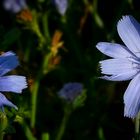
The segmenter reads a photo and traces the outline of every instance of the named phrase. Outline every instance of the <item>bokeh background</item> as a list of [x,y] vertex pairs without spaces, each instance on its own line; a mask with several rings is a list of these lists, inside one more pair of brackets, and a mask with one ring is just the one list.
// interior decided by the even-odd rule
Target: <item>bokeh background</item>
[[[27,77],[28,84],[28,88],[23,91],[23,94],[19,95],[6,93],[7,97],[19,107],[19,111],[6,107],[5,108],[8,124],[5,131],[4,140],[55,140],[60,125],[64,114],[63,110],[65,105],[62,100],[58,97],[58,92],[67,82],[79,82],[83,84],[87,96],[83,106],[76,109],[72,112],[68,120],[62,140],[131,140],[134,136],[134,121],[123,116],[123,94],[129,82],[114,82],[97,79],[101,76],[98,61],[108,58],[99,52],[95,47],[98,42],[116,42],[122,44],[116,29],[117,22],[121,19],[123,15],[133,15],[140,23],[140,2],[137,0],[119,0],[115,1],[109,0],[68,0],[68,7],[64,15],[60,14],[56,6],[55,1],[51,0],[28,0],[26,1],[28,8],[16,13],[6,10],[3,5],[3,0],[1,0],[0,11],[0,51],[3,52],[11,50],[15,52],[19,58],[20,62],[20,66],[13,72]],[[33,122],[33,109],[35,109],[35,122]]]

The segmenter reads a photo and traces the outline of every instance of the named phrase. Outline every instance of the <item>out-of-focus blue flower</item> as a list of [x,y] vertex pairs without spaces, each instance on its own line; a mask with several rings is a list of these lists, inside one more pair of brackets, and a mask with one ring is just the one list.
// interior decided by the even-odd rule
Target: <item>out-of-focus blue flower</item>
[[120,45],[121,44],[102,42],[98,43],[96,47],[99,50],[103,53],[113,58],[114,59],[111,59],[100,61],[101,71],[102,74],[106,75],[100,78],[108,80],[113,81],[123,81],[132,79],[128,87],[125,92],[124,97],[124,106],[125,104],[124,111],[124,116],[125,116],[133,118],[137,115],[140,109],[140,83],[139,85],[140,79],[140,24],[131,16],[125,16],[117,23],[117,28],[119,35],[123,41],[126,46]]
[[66,84],[65,84],[63,88],[58,92],[58,96],[61,98],[65,99],[65,100],[70,102],[74,101],[75,98],[82,93],[83,87],[84,86],[80,83],[68,83]]
[[13,13],[17,13],[21,11],[22,10],[27,8],[27,5],[25,0],[4,0],[3,4],[6,11],[7,10],[13,12]]
[[61,15],[64,15],[68,7],[68,0],[54,0],[55,5],[58,11]]
[[[13,52],[10,51],[5,53],[0,56],[0,91],[5,92],[10,92],[21,93],[23,89],[27,87],[26,78],[23,76],[12,75],[8,76],[4,76],[4,74],[5,74],[17,67],[19,64],[17,57]],[[4,110],[4,106],[6,105],[12,107],[14,107],[16,109],[18,108],[12,103],[1,93],[0,94],[0,107],[3,111]]]

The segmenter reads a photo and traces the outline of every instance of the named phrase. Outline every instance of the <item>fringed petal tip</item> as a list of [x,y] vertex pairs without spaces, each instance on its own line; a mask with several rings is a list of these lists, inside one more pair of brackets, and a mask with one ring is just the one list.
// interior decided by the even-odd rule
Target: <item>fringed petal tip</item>
[[128,20],[134,19],[134,17],[130,15],[124,15],[126,16],[122,16],[122,18],[118,21],[117,26],[117,30],[118,28],[118,26],[124,22],[124,23],[130,21]]
[[130,107],[126,106],[125,101],[124,102],[124,117],[125,117],[133,119],[135,118],[137,113],[135,111],[134,113],[134,109],[132,112],[132,108],[130,111]]
[[124,117],[130,118],[133,119],[137,116],[129,113],[124,112]]
[[[126,105],[124,106],[124,117],[132,118],[133,119],[136,118],[139,112],[138,106],[135,106],[135,104],[134,105],[133,104],[128,104],[129,102],[128,103],[124,100],[124,104]],[[133,97],[130,97],[133,98]],[[127,104],[128,104],[128,105]]]
[[27,80],[25,76],[19,76],[23,79],[22,83],[23,81],[23,89],[28,87],[26,86],[28,85],[27,82]]
[[10,92],[21,93],[23,89],[27,88],[27,82],[25,77],[24,76],[10,75],[11,76],[6,76],[0,77],[0,83],[1,87],[0,85],[0,91],[6,91]]
[[134,67],[134,63],[132,66],[132,62],[128,61],[125,57],[124,59],[110,59],[104,60],[99,62],[99,66],[102,74],[104,74],[106,75],[100,78],[103,79],[113,81],[122,81],[129,80],[133,78],[134,78],[134,76],[138,73],[137,69],[132,68]]
[[[22,76],[14,76],[17,77],[17,83],[14,83],[18,85],[15,85],[15,91],[13,92],[20,93],[21,94],[23,89],[27,88],[28,87],[27,84],[28,86],[26,77]],[[19,82],[19,83],[18,84],[18,82]]]
[[118,23],[122,22],[122,21],[127,19],[133,16],[129,15],[125,15],[123,16],[122,17],[118,22]]
[[17,93],[22,93],[22,90],[27,88],[28,86],[26,77],[22,76],[17,76],[20,78],[19,81],[20,82],[19,91],[17,89]]

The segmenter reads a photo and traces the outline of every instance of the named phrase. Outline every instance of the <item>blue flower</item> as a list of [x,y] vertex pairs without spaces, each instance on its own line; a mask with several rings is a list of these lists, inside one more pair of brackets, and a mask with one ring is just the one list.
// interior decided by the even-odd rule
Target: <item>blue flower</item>
[[17,13],[21,11],[22,10],[27,8],[27,5],[25,0],[4,0],[3,4],[5,9],[14,13]]
[[120,37],[126,46],[114,43],[101,42],[96,45],[97,49],[108,56],[112,57],[112,59],[111,59],[100,61],[101,73],[106,75],[101,77],[103,79],[113,81],[120,81],[131,80],[129,85],[125,92],[124,97],[124,116],[132,118],[136,117],[140,109],[140,83],[139,85],[140,79],[140,24],[131,16],[125,16],[118,22],[117,27],[118,33]]
[[[8,76],[4,76],[4,75],[12,70],[18,66],[19,64],[17,57],[13,52],[10,51],[5,53],[0,56],[0,91],[3,92],[10,92],[21,93],[23,89],[27,87],[26,78],[23,76],[12,75]],[[18,108],[12,103],[1,93],[0,94],[0,109],[4,110],[4,106],[6,105],[12,107],[14,107],[16,109]]]
[[75,98],[82,93],[83,87],[84,86],[80,83],[68,83],[66,84],[65,84],[63,88],[58,92],[58,96],[61,98],[62,98],[67,101],[70,102],[74,101]]
[[63,16],[65,13],[68,7],[68,0],[54,0],[54,2],[59,13]]

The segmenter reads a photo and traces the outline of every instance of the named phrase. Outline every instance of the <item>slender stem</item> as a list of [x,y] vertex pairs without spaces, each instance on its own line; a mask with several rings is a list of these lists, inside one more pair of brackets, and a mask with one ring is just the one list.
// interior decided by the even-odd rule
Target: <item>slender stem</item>
[[49,32],[48,19],[48,13],[44,13],[43,17],[42,18],[43,27],[45,39],[47,39],[48,44],[51,40],[51,38]]
[[33,135],[27,124],[24,123],[22,126],[24,130],[26,136],[28,140],[36,140],[36,139]]
[[34,128],[36,119],[36,112],[37,100],[37,96],[40,82],[40,78],[37,78],[35,81],[34,86],[33,84],[32,98],[32,105],[31,118],[31,128]]
[[61,124],[56,137],[56,140],[61,140],[65,131],[66,125],[68,121],[69,117],[71,113],[71,112],[68,107],[66,110],[65,108],[64,116],[62,120]]
[[140,140],[140,114],[139,112],[135,120],[135,140]]
[[98,7],[98,0],[94,0],[92,5],[90,4],[88,0],[83,0],[84,4],[88,6],[88,9],[91,14],[92,12],[93,19],[94,19],[96,24],[98,27],[103,29],[104,27],[104,23],[100,16],[98,12],[97,5]]
[[33,135],[30,129],[26,123],[23,118],[17,115],[15,121],[19,123],[21,126],[24,132],[27,139],[28,140],[36,140],[36,139]]
[[44,75],[48,73],[49,72],[48,63],[49,59],[51,55],[51,53],[48,54],[47,53],[44,57],[44,59],[41,69],[40,67],[40,71],[39,71],[36,79],[31,92],[32,92],[32,104],[31,119],[31,128],[34,128],[36,120],[36,114],[37,100],[38,93],[41,79],[43,76]]
[[[31,128],[34,128],[36,120],[36,115],[37,99],[38,93],[41,79],[45,73],[46,74],[49,70],[48,69],[48,64],[50,53],[46,53],[48,54],[45,54],[42,65],[39,71],[38,72],[37,76],[33,85],[32,89],[31,93],[32,91],[32,104],[31,119]],[[48,28],[47,14],[44,14],[43,18],[42,22],[43,20],[43,28],[45,32],[43,35],[40,29],[37,16],[38,16],[36,12],[33,12],[34,17],[34,21],[32,23],[32,30],[35,32],[39,39],[39,46],[42,47],[46,44],[47,37],[46,39],[47,36],[49,41],[50,38]],[[42,50],[43,52],[43,47]],[[45,25],[46,23],[46,27]]]
[[39,47],[41,47],[41,49],[46,42],[46,40],[44,36],[41,32],[38,21],[38,16],[37,12],[33,11],[32,10],[33,18],[33,19],[30,26],[30,30],[31,28],[33,32],[38,36],[39,42]]

